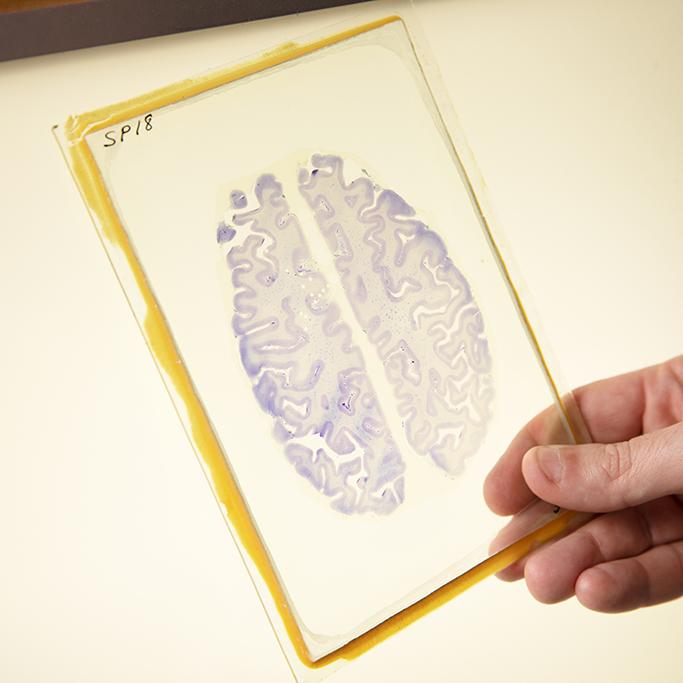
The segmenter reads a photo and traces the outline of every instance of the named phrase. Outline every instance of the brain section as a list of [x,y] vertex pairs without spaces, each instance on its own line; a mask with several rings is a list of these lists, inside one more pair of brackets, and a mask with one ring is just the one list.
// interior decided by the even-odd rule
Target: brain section
[[440,237],[415,218],[413,209],[395,192],[378,189],[368,177],[361,177],[346,183],[343,172],[343,161],[340,157],[315,155],[312,159],[312,169],[300,172],[300,190],[310,207],[335,259],[335,264],[359,325],[376,349],[384,365],[387,380],[391,383],[408,442],[417,453],[430,456],[434,463],[450,474],[460,473],[466,458],[475,452],[483,439],[493,394],[490,373],[491,362],[482,318],[466,279],[451,260]]
[[352,341],[350,328],[340,317],[337,305],[330,298],[327,280],[313,261],[296,217],[290,212],[279,182],[271,175],[260,176],[253,191],[257,200],[252,207],[243,191],[235,190],[229,195],[233,213],[230,224],[220,223],[216,237],[225,250],[233,287],[233,330],[239,346],[243,366],[251,382],[256,401],[273,419],[273,431],[291,465],[320,492],[331,499],[331,506],[344,513],[390,513],[404,500],[404,462],[390,433],[368,377],[362,355]]
[[[465,277],[453,263],[440,236],[417,219],[412,208],[398,193],[380,189],[366,175],[347,182],[341,157],[314,155],[308,168],[300,171],[298,188],[310,210],[307,225],[318,241],[320,233],[332,252],[336,270],[323,275],[312,256],[297,217],[290,210],[281,185],[273,175],[261,175],[249,196],[236,188],[229,195],[231,221],[218,224],[217,239],[224,251],[232,282],[233,328],[243,365],[260,408],[273,417],[273,433],[290,465],[342,513],[391,513],[404,501],[405,453],[427,456],[448,475],[457,475],[484,439],[492,401],[491,361],[482,317]],[[386,373],[372,379],[388,385],[384,406],[379,405],[363,356],[352,335],[366,335],[365,352],[378,355]],[[349,320],[342,320],[327,278],[337,278],[337,291],[350,302]],[[401,454],[384,417],[390,411],[396,435],[403,429],[405,452]]]

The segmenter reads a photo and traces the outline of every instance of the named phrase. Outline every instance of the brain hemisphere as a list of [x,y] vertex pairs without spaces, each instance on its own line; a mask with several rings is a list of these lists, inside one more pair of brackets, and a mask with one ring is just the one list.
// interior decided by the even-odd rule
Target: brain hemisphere
[[395,393],[408,441],[418,453],[431,456],[435,463],[452,475],[461,471],[464,459],[476,451],[483,437],[493,395],[490,374],[490,359],[482,317],[466,280],[450,259],[440,237],[414,217],[414,211],[398,194],[387,190],[379,191],[367,177],[360,177],[347,184],[343,175],[343,162],[339,157],[315,155],[312,160],[313,170],[300,172],[300,191],[314,212],[319,226],[334,256],[337,268],[359,324],[377,349]]
[[352,344],[350,329],[340,318],[337,306],[330,300],[327,282],[312,259],[295,216],[290,213],[280,185],[272,175],[259,177],[255,189],[257,207],[248,209],[245,195],[237,190],[230,194],[233,209],[232,226],[219,225],[217,238],[227,249],[226,262],[232,275],[234,316],[232,326],[239,343],[241,359],[261,408],[274,417],[274,434],[284,447],[285,455],[300,474],[331,499],[333,507],[345,513],[372,511],[388,514],[403,500],[403,463],[377,403],[359,349]]

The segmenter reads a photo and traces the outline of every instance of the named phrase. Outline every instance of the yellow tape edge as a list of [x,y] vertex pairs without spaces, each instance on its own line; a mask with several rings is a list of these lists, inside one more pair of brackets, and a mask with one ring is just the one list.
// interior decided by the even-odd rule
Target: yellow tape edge
[[397,21],[403,22],[401,17],[394,15],[343,31],[332,36],[303,45],[291,42],[286,43],[256,59],[235,66],[217,70],[206,75],[177,82],[137,97],[112,105],[107,106],[70,118],[65,127],[66,136],[71,142],[76,142],[84,136],[129,119],[137,117],[152,110],[180,102],[213,89],[279,65],[369,31]]
[[106,239],[121,250],[147,307],[146,317],[142,325],[144,336],[157,363],[171,381],[187,412],[186,420],[190,427],[189,435],[198,455],[208,468],[215,494],[224,508],[231,525],[269,590],[286,632],[299,659],[308,668],[321,668],[341,659],[349,660],[355,658],[484,579],[523,557],[533,548],[565,530],[575,514],[566,512],[450,582],[329,654],[315,661],[311,659],[290,605],[236,481],[182,360],[170,330],[113,204],[85,136],[155,109],[175,103],[396,21],[403,21],[399,16],[390,16],[305,45],[289,43],[253,61],[167,86],[141,96],[70,118],[65,125],[69,162],[86,204],[99,223]]

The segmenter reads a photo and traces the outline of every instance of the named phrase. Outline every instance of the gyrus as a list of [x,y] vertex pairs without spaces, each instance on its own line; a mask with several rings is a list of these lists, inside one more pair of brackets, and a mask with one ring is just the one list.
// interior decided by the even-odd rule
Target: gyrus
[[462,471],[464,460],[478,449],[484,436],[492,399],[491,362],[482,316],[468,283],[448,255],[443,241],[436,233],[414,217],[414,210],[395,192],[378,189],[368,177],[360,177],[347,183],[343,174],[343,160],[336,156],[313,155],[311,171],[301,170],[298,187],[314,213],[319,227],[333,253],[336,266],[358,322],[382,360],[388,380],[392,385],[408,442],[417,453],[430,456],[437,465],[451,475]]
[[273,417],[273,432],[296,471],[328,498],[335,509],[348,514],[365,512],[390,513],[404,500],[404,462],[388,429],[357,346],[352,343],[350,327],[340,319],[338,306],[331,300],[327,281],[311,256],[297,219],[290,211],[279,182],[271,175],[262,175],[255,184],[256,206],[248,207],[246,196],[238,190],[231,193],[232,225],[220,224],[216,238],[224,247],[234,290],[232,329],[239,342],[241,360],[261,409]]

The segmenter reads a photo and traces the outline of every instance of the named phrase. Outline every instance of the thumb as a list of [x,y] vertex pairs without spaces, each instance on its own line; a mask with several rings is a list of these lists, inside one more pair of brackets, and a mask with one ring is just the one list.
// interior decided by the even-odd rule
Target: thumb
[[522,462],[522,473],[529,487],[541,499],[562,507],[587,512],[605,512],[634,506],[666,495],[683,493],[683,422],[624,442],[612,444],[593,444],[562,446],[543,446],[533,448],[526,453]]

